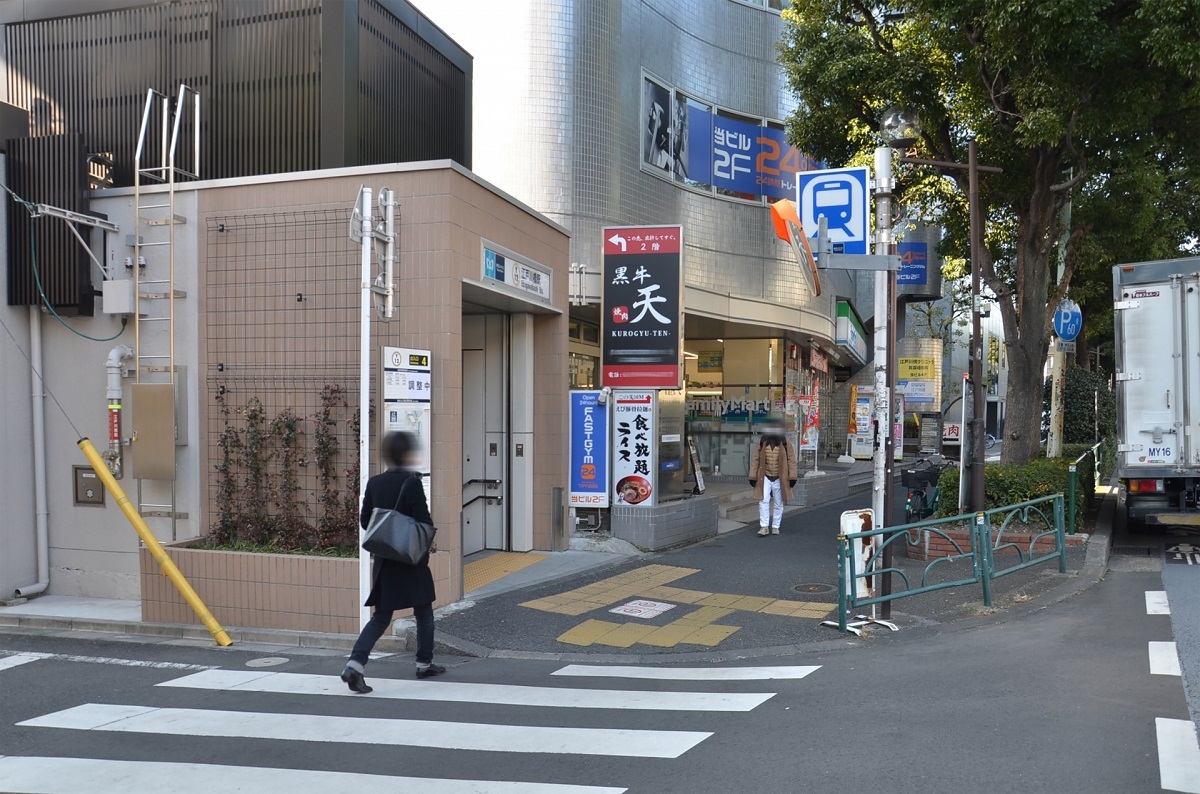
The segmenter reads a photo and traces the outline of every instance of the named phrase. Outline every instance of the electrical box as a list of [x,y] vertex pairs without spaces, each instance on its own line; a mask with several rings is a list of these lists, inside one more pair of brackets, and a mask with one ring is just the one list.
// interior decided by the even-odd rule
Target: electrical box
[[105,280],[102,285],[102,308],[104,313],[112,315],[133,314],[135,310],[134,283],[133,279],[119,279],[115,280]]
[[105,506],[105,489],[98,475],[89,466],[73,466],[74,490],[74,505]]

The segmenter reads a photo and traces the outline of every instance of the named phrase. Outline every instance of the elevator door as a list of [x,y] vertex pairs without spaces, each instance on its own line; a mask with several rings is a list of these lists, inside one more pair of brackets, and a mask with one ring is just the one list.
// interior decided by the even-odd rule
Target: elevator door
[[463,317],[463,416],[462,467],[463,471],[462,546],[464,556],[487,549],[504,550],[508,548],[507,497],[508,406],[507,317],[503,315],[468,315]]

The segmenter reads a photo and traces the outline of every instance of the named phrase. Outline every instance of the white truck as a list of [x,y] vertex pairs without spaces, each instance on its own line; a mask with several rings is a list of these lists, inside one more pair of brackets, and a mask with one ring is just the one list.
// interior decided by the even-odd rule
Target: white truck
[[1200,525],[1200,256],[1116,266],[1113,270],[1118,448],[1116,472],[1128,527],[1135,530],[1146,525]]

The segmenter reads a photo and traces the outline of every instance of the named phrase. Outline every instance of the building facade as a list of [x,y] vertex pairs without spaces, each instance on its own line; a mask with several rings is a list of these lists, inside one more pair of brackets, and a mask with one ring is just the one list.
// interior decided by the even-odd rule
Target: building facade
[[[806,280],[788,244],[774,235],[769,204],[782,198],[797,199],[796,173],[820,166],[787,144],[782,122],[795,108],[775,51],[784,26],[774,3],[729,0],[615,0],[609,3],[551,0],[525,0],[500,4],[482,1],[457,4],[453,13],[431,10],[432,17],[476,57],[474,162],[477,170],[571,230],[572,296],[569,380],[574,388],[598,387],[603,319],[600,315],[602,229],[607,226],[681,224],[683,237],[684,375],[688,392],[688,428],[706,474],[744,478],[757,424],[772,415],[792,414],[791,396],[816,394],[822,403],[820,452],[838,452],[846,431],[831,420],[836,386],[866,361],[858,280],[847,272],[823,271],[819,296]],[[838,305],[846,306],[858,325],[856,339],[839,332]]]
[[[379,470],[376,441],[388,430],[410,428],[421,434],[432,513],[442,532],[432,565],[442,603],[462,597],[462,556],[486,547],[520,550],[561,548],[567,372],[569,245],[566,229],[470,172],[472,57],[404,0],[319,0],[25,3],[1,1],[6,185],[19,194],[1,213],[8,241],[0,366],[14,375],[0,386],[6,414],[0,444],[23,453],[4,456],[0,471],[16,495],[0,531],[0,593],[138,598],[138,538],[95,481],[74,442],[86,435],[103,449],[160,541],[186,541],[218,531],[291,527],[319,534],[357,512],[355,477]],[[364,185],[394,196],[394,317],[370,322],[370,471],[356,471],[363,286],[361,244],[351,240],[359,188]],[[397,392],[383,348],[407,349],[428,373]],[[30,218],[36,203],[103,219],[101,228],[78,222],[79,241],[59,216]],[[427,395],[423,405],[395,408],[411,392]],[[182,142],[169,158],[157,132]],[[150,134],[138,138],[149,93]],[[379,274],[379,252],[367,255]]]

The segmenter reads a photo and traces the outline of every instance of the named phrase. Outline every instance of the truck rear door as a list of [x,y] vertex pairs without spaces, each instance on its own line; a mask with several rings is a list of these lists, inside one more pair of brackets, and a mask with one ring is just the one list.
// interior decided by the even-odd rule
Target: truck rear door
[[1196,339],[1198,296],[1194,277],[1186,281],[1177,278],[1141,285],[1126,285],[1116,304],[1120,332],[1118,386],[1123,391],[1122,414],[1119,418],[1125,465],[1131,476],[1136,476],[1136,469],[1183,466],[1192,456],[1186,445],[1189,436],[1185,413],[1189,375],[1194,378],[1200,371],[1195,361],[1185,368],[1185,351],[1190,346],[1193,358],[1200,349]]

